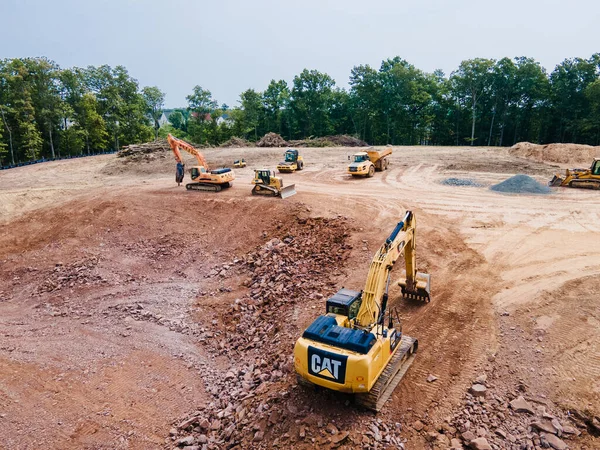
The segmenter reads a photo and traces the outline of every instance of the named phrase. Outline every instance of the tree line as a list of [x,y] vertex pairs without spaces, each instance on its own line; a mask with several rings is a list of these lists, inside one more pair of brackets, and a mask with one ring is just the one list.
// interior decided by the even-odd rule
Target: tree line
[[140,90],[137,80],[133,79],[122,65],[112,68],[107,65],[96,67],[62,69],[55,63],[45,58],[18,58],[0,60],[0,159],[3,165],[23,161],[99,152],[118,148],[123,145],[151,140],[157,134],[158,123],[164,102],[164,95],[157,87],[147,87]]
[[249,89],[240,94],[239,105],[232,107],[218,103],[209,90],[197,85],[187,97],[188,106],[170,111],[166,127],[159,123],[164,107],[164,94],[156,87],[141,88],[123,66],[62,69],[46,58],[25,58],[0,61],[0,155],[3,162],[117,149],[123,145],[145,141],[169,132],[198,144],[217,145],[236,135],[254,142],[268,132],[275,132],[290,140],[338,134],[354,135],[374,145],[474,145],[507,146],[522,141],[542,143],[569,142],[600,145],[600,52],[588,58],[569,58],[558,64],[550,74],[535,59],[526,57],[491,59],[477,58],[464,61],[448,77],[440,70],[428,74],[399,57],[383,60],[378,70],[366,64],[351,69],[348,89],[340,88],[330,76],[316,70],[303,70],[290,85],[284,80],[272,80],[264,91]]

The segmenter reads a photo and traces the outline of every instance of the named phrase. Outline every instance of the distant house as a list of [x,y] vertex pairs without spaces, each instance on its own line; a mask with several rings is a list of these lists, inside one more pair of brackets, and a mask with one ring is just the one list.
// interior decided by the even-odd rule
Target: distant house
[[218,125],[224,124],[228,125],[232,125],[233,123],[233,121],[229,115],[230,114],[224,113],[221,116],[216,119],[217,126]]
[[161,116],[158,121],[159,125],[160,128],[168,123],[168,119],[167,115],[163,112],[161,115]]

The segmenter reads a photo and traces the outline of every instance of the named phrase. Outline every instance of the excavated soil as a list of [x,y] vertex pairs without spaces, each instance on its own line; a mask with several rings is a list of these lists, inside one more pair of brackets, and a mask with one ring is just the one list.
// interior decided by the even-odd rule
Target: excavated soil
[[570,165],[574,164],[584,168],[589,168],[594,157],[600,157],[600,147],[596,147],[582,144],[554,144],[540,145],[527,142],[520,142],[510,148],[509,154],[516,157],[527,159],[538,162],[557,163],[564,165]]
[[[526,417],[505,406],[519,395],[538,402],[566,428],[581,432],[559,436],[572,448],[597,448],[594,423],[598,414],[598,304],[600,257],[600,197],[594,192],[554,188],[550,196],[501,196],[486,188],[520,172],[529,173],[542,183],[555,168],[542,163],[525,163],[503,148],[397,147],[392,155],[390,169],[369,179],[351,179],[344,172],[352,148],[301,149],[307,167],[301,172],[283,175],[285,185],[295,183],[299,194],[284,201],[250,196],[252,168],[274,168],[283,149],[206,149],[204,153],[212,167],[226,166],[244,156],[249,166],[239,170],[233,187],[218,194],[188,192],[174,185],[174,161],[168,157],[141,158],[138,162],[110,155],[18,168],[0,173],[0,379],[0,448],[171,448],[175,447],[240,448],[450,448],[456,439],[466,445],[469,428],[498,448],[541,447],[549,438],[532,428]],[[419,339],[418,357],[382,412],[377,415],[354,406],[349,396],[297,387],[290,357],[296,337],[324,308],[324,299],[342,286],[361,290],[373,254],[408,208],[417,214],[418,269],[432,275],[432,303],[407,302],[393,289],[390,306],[399,309],[404,332]],[[488,387],[488,397],[475,401],[468,392],[477,378]],[[447,178],[468,179],[480,186],[463,187],[441,183]]]

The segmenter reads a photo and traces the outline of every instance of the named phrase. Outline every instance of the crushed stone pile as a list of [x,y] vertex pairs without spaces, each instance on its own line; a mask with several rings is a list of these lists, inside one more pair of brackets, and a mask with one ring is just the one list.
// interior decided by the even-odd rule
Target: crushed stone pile
[[284,147],[288,146],[288,142],[283,139],[280,135],[276,133],[272,132],[268,133],[259,140],[256,145],[259,147]]
[[519,174],[491,187],[490,189],[497,192],[514,193],[522,193],[545,194],[550,193],[550,187],[541,184],[531,177],[526,175]]
[[240,274],[247,275],[247,294],[234,300],[228,309],[222,313],[223,325],[215,320],[205,325],[198,338],[215,357],[219,356],[231,364],[220,371],[208,362],[202,369],[208,392],[212,397],[207,407],[192,413],[175,424],[169,435],[174,446],[205,446],[209,448],[312,448],[314,444],[332,449],[345,444],[363,448],[383,439],[392,445],[401,446],[400,430],[370,417],[363,420],[361,427],[357,426],[356,413],[344,409],[343,400],[330,398],[321,401],[338,402],[339,415],[333,415],[329,424],[311,410],[317,400],[312,394],[309,399],[303,390],[296,385],[291,348],[302,332],[296,320],[285,319],[305,311],[314,318],[324,310],[325,298],[338,290],[331,277],[339,275],[351,246],[347,243],[350,227],[348,219],[342,216],[335,218],[298,218],[289,225],[282,225],[279,235],[247,254],[214,268],[207,276],[215,280],[238,282]]
[[98,257],[93,257],[65,265],[61,263],[57,263],[54,269],[44,275],[44,281],[37,287],[36,294],[40,295],[45,292],[55,292],[64,289],[70,289],[76,286],[83,286],[100,285],[108,281],[97,273],[96,267],[98,263]]
[[468,179],[452,178],[452,177],[446,179],[442,181],[442,184],[452,186],[466,186],[481,187],[482,185],[474,181],[475,180]]
[[232,137],[227,141],[221,144],[220,143],[220,147],[225,148],[238,148],[253,147],[254,143],[250,142],[245,139],[236,137]]
[[589,167],[594,157],[600,157],[600,146],[595,147],[581,144],[554,144],[540,145],[527,142],[521,142],[516,144],[509,149],[509,154],[516,157],[523,158],[539,162],[566,164],[574,164],[585,168]]
[[[554,413],[554,405],[545,399],[539,400],[527,395],[525,386],[504,386],[498,378],[490,382],[486,374],[481,374],[474,382],[465,395],[462,408],[453,416],[448,418],[438,431],[429,432],[430,441],[448,446],[454,449],[464,448],[483,449],[525,449],[544,448],[565,449],[569,446],[568,442],[581,434],[580,428],[585,432],[585,425],[577,422],[572,416],[562,417],[559,408]],[[414,429],[433,428],[433,427],[424,420],[412,425]]]
[[171,150],[167,140],[163,139],[160,139],[155,141],[141,144],[133,144],[123,147],[117,154],[118,157],[142,156],[143,155],[160,152],[166,152]]

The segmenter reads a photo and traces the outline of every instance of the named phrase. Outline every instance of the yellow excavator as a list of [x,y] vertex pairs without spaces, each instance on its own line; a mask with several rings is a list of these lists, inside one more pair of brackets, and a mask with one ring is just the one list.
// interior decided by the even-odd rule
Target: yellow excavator
[[206,161],[202,153],[190,144],[169,134],[167,140],[175,156],[177,163],[184,164],[180,150],[184,150],[192,155],[196,158],[198,165],[191,168],[191,173],[192,183],[186,184],[186,189],[203,191],[218,192],[225,188],[230,187],[235,177],[235,173],[229,168],[223,168],[214,170],[210,170]]
[[415,236],[416,224],[415,214],[407,210],[405,217],[396,226],[393,231],[376,253],[371,263],[364,291],[342,289],[326,301],[326,314],[319,317],[308,327],[297,341],[294,350],[294,361],[299,383],[310,386],[315,385],[342,392],[355,394],[355,402],[376,412],[381,409],[412,363],[418,346],[417,339],[404,335],[397,312],[388,309],[388,293],[392,268],[400,256],[404,254],[405,268],[398,283],[404,297],[430,302],[430,274],[416,272]]
[[598,189],[600,190],[600,158],[595,158],[591,165],[590,169],[567,169],[564,178],[557,173],[548,184],[551,186],[558,186],[579,188]]
[[296,194],[295,186],[294,184],[284,187],[282,178],[275,176],[274,172],[268,169],[256,169],[254,172],[254,178],[252,182],[254,186],[252,190],[252,195],[257,195],[285,198],[292,196]]

